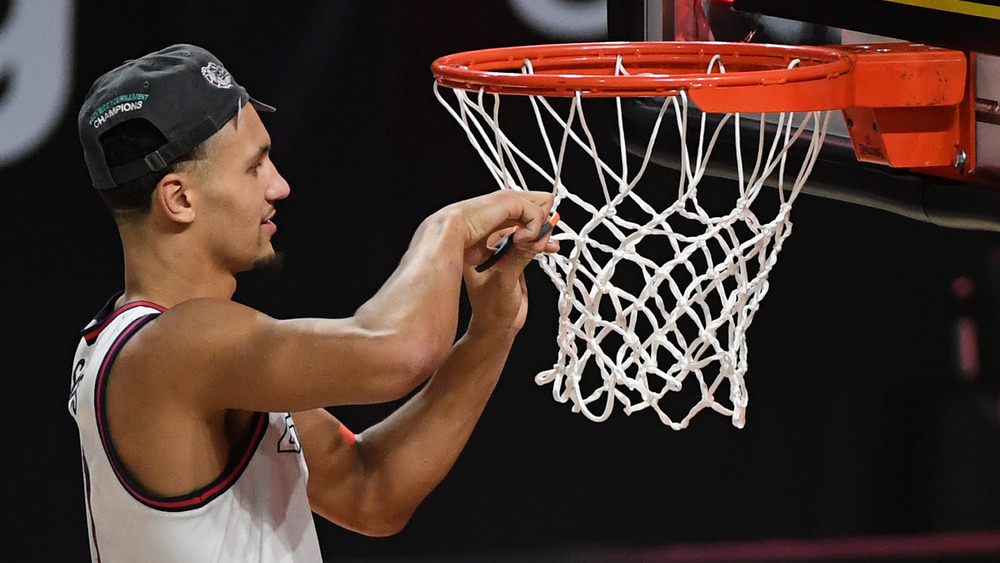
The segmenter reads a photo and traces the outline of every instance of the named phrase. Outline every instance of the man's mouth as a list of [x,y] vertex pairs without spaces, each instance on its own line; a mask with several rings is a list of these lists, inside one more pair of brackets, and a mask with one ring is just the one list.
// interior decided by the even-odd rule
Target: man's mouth
[[261,224],[263,226],[268,226],[274,230],[276,230],[276,226],[272,220],[276,212],[272,212],[268,215],[262,219]]

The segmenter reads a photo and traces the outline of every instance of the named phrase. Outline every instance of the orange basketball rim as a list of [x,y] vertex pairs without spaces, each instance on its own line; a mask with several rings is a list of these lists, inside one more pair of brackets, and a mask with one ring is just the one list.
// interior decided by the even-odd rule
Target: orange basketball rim
[[674,96],[683,91],[702,111],[722,113],[759,113],[842,110],[859,160],[943,175],[961,174],[975,167],[973,81],[970,58],[964,52],[911,43],[887,43],[830,47],[710,42],[602,42],[525,46],[468,51],[438,58],[431,66],[437,82],[443,86],[486,93],[548,96],[617,97]]

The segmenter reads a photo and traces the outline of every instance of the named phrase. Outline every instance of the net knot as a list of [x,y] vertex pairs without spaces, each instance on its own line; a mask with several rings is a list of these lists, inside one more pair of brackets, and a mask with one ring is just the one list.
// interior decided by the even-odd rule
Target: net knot
[[[633,332],[627,331],[623,334],[623,340],[626,347],[632,350],[632,355],[633,359],[637,359],[641,356],[640,351],[642,349],[640,337]],[[623,324],[627,327],[627,323]]]

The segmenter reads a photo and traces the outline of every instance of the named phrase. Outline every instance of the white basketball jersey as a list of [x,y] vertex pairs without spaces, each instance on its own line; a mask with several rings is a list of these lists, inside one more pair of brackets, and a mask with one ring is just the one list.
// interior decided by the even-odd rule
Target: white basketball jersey
[[[123,344],[147,323],[154,320],[164,309],[152,303],[135,302],[114,311],[114,298],[86,328],[75,355],[69,409],[80,431],[86,504],[92,561],[106,563],[131,562],[263,562],[322,562],[319,545],[306,492],[307,469],[291,417],[286,413],[258,413],[254,419],[253,434],[246,451],[234,458],[220,477],[205,487],[184,496],[160,497],[149,493],[131,479],[118,460],[109,436],[104,397],[108,372]],[[127,377],[128,373],[116,373],[116,377]]]

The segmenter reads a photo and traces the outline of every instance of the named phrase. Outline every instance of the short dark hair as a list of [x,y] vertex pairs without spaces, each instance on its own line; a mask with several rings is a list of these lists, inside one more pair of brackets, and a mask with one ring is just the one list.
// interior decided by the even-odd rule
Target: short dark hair
[[[145,119],[137,118],[120,123],[101,135],[100,140],[106,162],[112,168],[142,159],[166,144],[167,139],[154,125]],[[174,172],[181,163],[198,158],[204,154],[204,142],[189,153],[178,158],[159,171],[151,172],[140,177],[123,183],[114,188],[97,190],[112,212],[136,212],[147,215],[151,210],[152,194],[160,180],[168,174]]]

